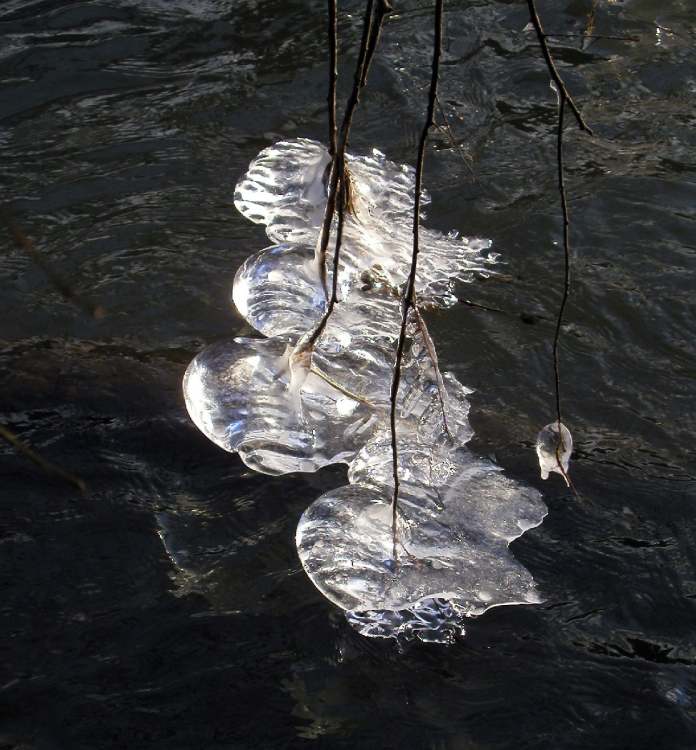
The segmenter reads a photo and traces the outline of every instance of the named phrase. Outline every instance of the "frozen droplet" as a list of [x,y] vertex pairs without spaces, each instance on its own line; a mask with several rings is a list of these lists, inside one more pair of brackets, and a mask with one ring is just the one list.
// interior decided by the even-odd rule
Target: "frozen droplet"
[[569,462],[573,446],[572,436],[567,427],[561,423],[560,437],[558,429],[559,422],[554,422],[545,426],[538,434],[536,441],[536,448],[542,479],[547,479],[551,471],[561,474],[566,482],[570,486],[568,475]]

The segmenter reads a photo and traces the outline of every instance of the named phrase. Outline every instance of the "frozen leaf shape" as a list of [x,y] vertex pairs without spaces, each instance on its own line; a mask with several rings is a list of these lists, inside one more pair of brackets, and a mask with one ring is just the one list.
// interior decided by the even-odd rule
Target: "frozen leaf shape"
[[[445,505],[440,512],[425,503],[401,503],[399,509],[397,559],[393,555],[391,491],[354,483],[323,495],[305,511],[299,523],[296,540],[301,561],[308,575],[323,594],[341,608],[353,611],[397,611],[418,608],[421,603],[435,598],[447,600],[461,615],[476,616],[496,605],[541,602],[530,573],[509,553],[508,542],[519,513],[524,525],[541,523],[546,511],[538,495],[528,488],[523,491],[498,471],[481,469],[469,479],[460,477],[455,494],[444,493]],[[513,539],[524,532],[519,524]],[[469,522],[472,511],[477,522]]]

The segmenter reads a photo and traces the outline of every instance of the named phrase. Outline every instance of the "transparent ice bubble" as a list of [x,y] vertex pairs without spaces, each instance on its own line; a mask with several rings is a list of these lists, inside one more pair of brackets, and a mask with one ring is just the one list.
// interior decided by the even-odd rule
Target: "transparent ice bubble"
[[547,479],[551,471],[561,474],[566,482],[570,486],[568,476],[569,462],[573,447],[572,435],[566,426],[561,423],[560,441],[557,421],[544,426],[538,434],[536,441],[536,450],[539,462],[542,479]]
[[[314,370],[360,400],[377,407],[384,407],[388,402],[396,349],[401,320],[401,303],[388,287],[380,284],[366,284],[361,280],[358,285],[344,287],[339,300],[322,334],[315,343],[312,360]],[[293,342],[314,330],[325,309],[323,293],[313,271],[311,250],[297,246],[277,245],[266,249],[247,261],[236,274],[232,297],[238,309],[250,324],[264,335],[285,338]],[[402,380],[405,388],[416,376],[418,381],[412,385],[410,399],[428,398],[429,388],[434,385],[443,393],[444,387],[438,372],[432,365],[431,354],[425,341],[431,341],[421,318],[417,327],[413,317],[409,329],[412,343],[405,359]],[[452,401],[455,410],[459,394]],[[457,383],[456,390],[461,391],[463,387]]]
[[247,259],[237,272],[233,285],[232,300],[238,311],[255,330],[268,337],[286,337],[295,341],[316,324],[323,314],[326,304],[326,298],[317,273],[314,261],[314,249],[306,246],[279,244],[267,248]]

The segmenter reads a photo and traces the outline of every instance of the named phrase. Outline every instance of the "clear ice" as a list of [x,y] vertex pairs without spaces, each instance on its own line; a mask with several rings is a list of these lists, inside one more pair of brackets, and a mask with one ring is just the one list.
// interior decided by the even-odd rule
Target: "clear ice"
[[[266,473],[311,472],[334,462],[348,463],[348,484],[326,493],[310,505],[299,521],[296,540],[300,559],[311,580],[326,597],[346,612],[348,621],[363,635],[449,642],[464,631],[464,620],[497,605],[541,602],[531,575],[510,553],[509,543],[542,522],[547,510],[538,492],[510,479],[491,461],[478,458],[465,446],[473,434],[468,419],[468,390],[450,373],[439,374],[426,326],[417,312],[410,315],[396,411],[400,484],[395,555],[391,504],[393,490],[389,395],[400,323],[400,300],[411,260],[414,170],[391,162],[376,149],[368,156],[347,156],[351,201],[345,219],[338,269],[339,300],[298,379],[295,346],[314,330],[327,305],[320,279],[317,250],[326,202],[330,159],[325,146],[311,140],[299,139],[277,143],[261,152],[235,187],[235,205],[246,218],[264,225],[272,245],[248,258],[234,277],[232,300],[240,313],[264,338],[239,338],[210,345],[191,362],[184,378],[184,394],[191,419],[208,438],[227,451],[236,452],[250,468]],[[420,304],[445,308],[455,301],[453,286],[489,272],[488,241],[422,229],[416,289]],[[329,243],[327,270],[331,284],[333,242]]]
[[[572,435],[566,426],[559,422],[554,422],[545,426],[538,434],[536,441],[536,450],[540,467],[541,478],[545,480],[549,477],[550,472],[555,472],[561,475],[570,487],[568,475],[570,457],[572,453],[573,445]],[[559,423],[561,428],[559,446]]]

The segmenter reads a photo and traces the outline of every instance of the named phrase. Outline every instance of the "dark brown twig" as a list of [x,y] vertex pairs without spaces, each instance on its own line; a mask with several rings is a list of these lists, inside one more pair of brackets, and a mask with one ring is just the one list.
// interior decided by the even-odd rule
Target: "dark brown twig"
[[328,301],[330,296],[327,281],[326,260],[331,228],[336,208],[336,201],[339,183],[344,169],[345,151],[354,110],[359,99],[360,83],[362,79],[369,41],[373,23],[373,0],[368,0],[365,11],[362,36],[353,89],[350,100],[347,105],[341,129],[341,136],[332,160],[329,178],[328,194],[322,224],[317,255],[317,260],[320,278],[325,297]]
[[557,155],[558,183],[561,205],[563,228],[564,269],[564,279],[562,300],[558,311],[553,342],[553,365],[558,437],[556,444],[555,454],[558,468],[564,479],[573,492],[577,497],[578,494],[562,463],[561,455],[565,448],[562,432],[562,423],[559,349],[562,324],[565,310],[570,292],[571,257],[570,250],[570,222],[567,197],[565,187],[564,153],[563,147],[564,120],[566,99],[559,93],[558,102]]
[[420,137],[415,175],[415,186],[413,220],[413,245],[410,270],[401,303],[401,322],[390,394],[390,417],[392,460],[392,468],[394,487],[392,502],[392,532],[394,561],[397,561],[397,520],[399,488],[400,490],[398,463],[398,445],[396,424],[397,400],[401,376],[401,370],[409,312],[416,304],[415,286],[419,248],[419,233],[421,198],[426,144],[430,128],[434,125],[434,113],[437,97],[437,88],[439,77],[439,69],[442,46],[443,16],[444,0],[436,0],[435,10],[432,70],[426,118]]
[[565,106],[566,100],[559,92],[558,106],[557,153],[558,181],[563,223],[564,274],[563,294],[557,317],[553,343],[553,355],[555,396],[558,436],[555,453],[558,467],[569,487],[571,486],[570,480],[562,464],[561,454],[565,449],[562,433],[562,420],[560,386],[560,374],[559,351],[560,337],[563,318],[570,291],[570,270],[571,266],[570,247],[570,223],[565,184],[563,141]]
[[60,467],[48,461],[41,456],[17,436],[17,435],[4,425],[0,425],[0,437],[14,447],[17,452],[27,458],[47,473],[57,476],[76,487],[82,493],[86,493],[86,485],[84,481],[78,477],[66,471]]
[[559,102],[557,140],[557,154],[558,184],[560,196],[563,226],[564,273],[563,294],[556,322],[553,345],[554,377],[556,410],[560,436],[561,412],[560,379],[559,364],[559,345],[562,322],[570,291],[570,238],[569,233],[570,223],[565,184],[563,140],[565,105],[565,98],[559,95]]
[[568,103],[577,121],[579,127],[588,134],[593,135],[592,129],[588,126],[570,94],[569,93],[557,69],[548,47],[546,35],[544,31],[536,9],[534,0],[527,0],[532,23],[535,29],[549,73],[555,84],[558,91],[559,96]]
[[366,59],[361,78],[360,85],[362,87],[366,86],[367,77],[379,39],[381,31],[382,20],[384,16],[393,10],[390,0],[378,0],[377,13],[379,17],[379,21],[375,27],[375,33],[371,35],[368,45]]
[[328,29],[329,51],[329,71],[328,102],[329,142],[329,153],[331,157],[335,156],[337,139],[336,106],[337,64],[337,0],[328,0]]

